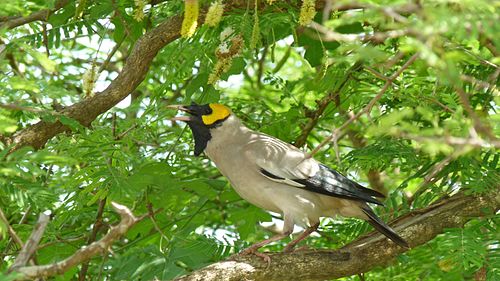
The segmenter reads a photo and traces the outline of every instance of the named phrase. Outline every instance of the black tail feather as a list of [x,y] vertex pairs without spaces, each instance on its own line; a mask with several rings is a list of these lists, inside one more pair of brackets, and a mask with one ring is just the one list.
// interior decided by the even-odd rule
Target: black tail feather
[[368,206],[363,206],[365,207],[362,207],[363,212],[369,217],[368,222],[378,231],[397,244],[401,246],[406,248],[410,248],[408,243],[401,237],[391,228],[386,224],[378,217],[376,215]]

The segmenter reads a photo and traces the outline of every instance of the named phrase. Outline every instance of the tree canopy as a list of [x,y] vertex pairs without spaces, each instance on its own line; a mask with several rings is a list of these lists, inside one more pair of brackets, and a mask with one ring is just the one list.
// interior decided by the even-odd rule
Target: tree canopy
[[[0,6],[0,281],[45,278],[49,280],[300,280],[500,280],[500,164],[500,97],[499,93],[500,57],[500,6],[497,0],[428,0],[296,1],[114,0],[10,0]],[[385,206],[375,207],[376,213],[388,222],[408,241],[412,249],[403,249],[378,234],[366,222],[354,219],[330,218],[322,220],[319,230],[299,245],[307,247],[291,253],[279,253],[291,238],[265,247],[271,258],[270,267],[257,256],[230,256],[271,235],[282,222],[278,214],[266,212],[241,199],[206,156],[194,157],[192,136],[185,125],[171,120],[176,114],[165,106],[193,102],[226,104],[248,127],[272,135],[303,149],[322,162],[370,188],[386,194]]]

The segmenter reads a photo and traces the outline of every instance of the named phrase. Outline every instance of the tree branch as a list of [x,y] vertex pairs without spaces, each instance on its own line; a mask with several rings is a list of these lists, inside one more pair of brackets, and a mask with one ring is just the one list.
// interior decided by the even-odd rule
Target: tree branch
[[[99,204],[95,221],[93,226],[92,231],[87,241],[88,245],[96,241],[97,235],[99,231],[102,227],[103,226],[102,219],[103,214],[105,205],[106,205],[106,198],[99,200]],[[87,273],[89,265],[89,261],[85,261],[82,265],[81,269],[78,275],[78,280],[81,281],[85,280],[85,277]]]
[[[123,99],[141,83],[145,76],[153,59],[162,47],[178,38],[182,20],[181,16],[174,16],[145,34],[138,40],[126,62],[122,70],[115,80],[102,92],[64,109],[61,113],[80,122],[83,126],[89,126],[92,121],[99,115],[107,111]],[[43,121],[38,122],[38,123],[20,131],[10,138],[10,143],[13,145],[11,151],[16,150],[24,146],[31,146],[35,148],[40,148],[52,137],[70,129],[59,122],[50,123]]]
[[344,75],[343,80],[338,84],[339,86],[321,99],[316,101],[318,107],[316,110],[309,114],[310,118],[306,125],[302,129],[301,135],[298,136],[294,143],[295,146],[300,148],[300,147],[304,146],[306,142],[309,135],[319,121],[319,119],[323,114],[327,107],[329,103],[335,100],[343,89],[351,77],[351,74],[361,69],[361,63],[357,62],[346,71],[346,75]]
[[31,107],[23,106],[16,104],[12,103],[6,104],[0,103],[0,108],[5,108],[3,109],[11,110],[26,111],[34,113],[41,113],[53,115],[62,115],[57,112],[53,112],[49,110],[40,109]]
[[25,17],[19,16],[21,17],[12,18],[6,21],[0,25],[0,29],[5,28],[10,29],[29,23],[36,21],[46,21],[51,14],[65,6],[69,3],[69,0],[58,0],[55,4],[53,9],[46,9],[35,12]]
[[25,246],[24,245],[23,241],[21,240],[15,231],[10,224],[4,213],[2,209],[0,207],[0,220],[4,223],[11,238],[15,243],[21,247]]
[[34,228],[27,242],[23,246],[14,263],[9,270],[10,271],[16,270],[18,268],[26,265],[35,252],[39,244],[44,232],[47,225],[50,219],[50,216],[43,213],[42,212],[39,216],[37,223]]
[[[406,251],[381,235],[377,232],[372,232],[337,250],[296,251],[291,253],[267,253],[271,258],[271,266],[254,255],[237,257],[235,260],[218,262],[175,280],[182,281],[243,280],[321,280],[338,278],[370,271],[373,267],[385,265],[398,255]],[[411,212],[397,219],[397,222],[393,225],[409,244],[413,248],[429,241],[448,228],[462,227],[471,218],[494,214],[500,207],[500,185],[491,192],[480,195],[466,195],[460,193],[422,209]]]
[[466,111],[473,122],[473,126],[477,132],[481,133],[485,136],[494,141],[497,141],[497,139],[493,133],[492,133],[490,125],[485,122],[483,123],[472,107],[467,96],[467,95],[463,89],[457,86],[454,86],[455,90],[465,110]]
[[14,271],[23,274],[22,279],[34,279],[42,277],[49,277],[64,273],[72,267],[89,260],[96,255],[100,253],[105,252],[110,248],[112,244],[127,232],[138,220],[127,207],[111,202],[112,206],[117,213],[121,216],[121,220],[117,225],[113,226],[107,234],[99,240],[87,246],[80,249],[69,257],[61,261],[47,265],[31,266],[27,266],[13,269]]

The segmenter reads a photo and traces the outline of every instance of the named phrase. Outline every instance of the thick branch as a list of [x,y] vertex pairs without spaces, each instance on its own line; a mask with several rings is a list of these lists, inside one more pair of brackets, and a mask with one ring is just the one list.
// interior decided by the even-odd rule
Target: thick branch
[[[234,260],[218,262],[177,279],[178,281],[243,280],[321,280],[338,278],[370,271],[375,267],[385,265],[398,255],[406,251],[375,231],[337,250],[298,251],[291,253],[269,253],[271,260],[270,266],[254,255],[238,257]],[[500,209],[500,185],[494,191],[480,195],[464,195],[460,193],[420,210],[414,211],[397,219],[397,222],[393,225],[409,244],[413,248],[429,241],[448,228],[461,227],[472,218],[493,214]]]
[[35,12],[25,17],[18,17],[7,20],[7,21],[0,25],[0,29],[6,27],[7,29],[11,29],[22,25],[36,21],[46,21],[51,14],[60,9],[69,3],[69,0],[60,0],[55,3],[55,5],[53,9],[46,9]]
[[[182,21],[182,17],[174,16],[157,27],[143,35],[137,42],[133,49],[124,66],[122,71],[112,83],[102,92],[73,105],[60,112],[67,116],[74,119],[87,126],[99,115],[107,111],[123,99],[137,87],[141,83],[145,76],[153,59],[161,48],[179,37],[179,32]],[[28,145],[38,149],[43,146],[49,139],[58,134],[69,129],[60,122],[50,123],[41,120],[40,122],[17,133],[10,139],[13,146],[12,151]]]
[[113,226],[107,234],[99,240],[77,251],[69,257],[61,261],[52,264],[35,266],[27,266],[14,269],[15,271],[23,274],[23,279],[34,279],[36,278],[53,276],[64,273],[72,267],[89,260],[96,255],[100,253],[105,252],[110,248],[112,244],[122,236],[138,221],[127,207],[118,204],[113,202],[112,205],[115,211],[121,216],[121,220],[117,225]]

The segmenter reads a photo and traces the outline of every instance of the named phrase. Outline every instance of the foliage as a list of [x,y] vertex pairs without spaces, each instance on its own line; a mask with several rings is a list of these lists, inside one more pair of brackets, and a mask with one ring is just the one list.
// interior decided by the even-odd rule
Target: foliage
[[[57,10],[57,1],[27,1],[8,1],[0,6],[0,141],[4,140],[40,121],[64,123],[71,130],[52,139],[40,150],[24,147],[11,153],[7,142],[0,142],[0,205],[9,223],[24,242],[28,238],[40,212],[52,210],[52,218],[37,251],[37,263],[45,264],[61,260],[88,243],[97,217],[103,216],[103,227],[97,230],[97,240],[120,218],[108,207],[111,200],[129,206],[137,216],[154,212],[154,219],[146,217],[133,227],[122,240],[115,243],[108,255],[97,256],[90,261],[87,276],[97,279],[117,280],[130,279],[170,279],[226,257],[271,234],[258,223],[281,222],[276,217],[243,201],[206,157],[193,157],[191,136],[183,125],[169,120],[176,114],[165,109],[166,104],[220,102],[228,105],[249,127],[294,143],[312,121],[314,128],[308,133],[304,149],[311,150],[384,91],[377,103],[343,130],[336,144],[332,143],[315,155],[317,159],[368,186],[371,172],[381,176],[382,191],[389,194],[385,207],[376,210],[387,221],[414,209],[427,206],[441,197],[458,192],[481,193],[497,188],[500,181],[499,148],[500,125],[498,79],[500,72],[500,15],[498,3],[486,0],[470,1],[437,0],[412,2],[375,0],[361,1],[359,7],[340,9],[353,1],[336,1],[332,11],[317,9],[313,23],[304,27],[299,1],[268,1],[235,10],[227,0],[220,23],[208,26],[199,21],[195,32],[166,45],[156,57],[141,85],[123,102],[101,115],[87,128],[60,113],[60,109],[99,94],[119,73],[138,39],[149,30],[182,11],[185,6],[183,1],[131,1],[72,1]],[[469,280],[485,269],[487,280],[500,280],[499,215],[471,220],[463,229],[450,229],[427,244],[403,254],[387,268],[377,268],[363,275],[368,280]],[[338,248],[371,229],[366,223],[357,220],[324,219],[319,234],[304,242],[314,248]],[[10,280],[6,273],[21,249],[9,237],[6,222],[0,221],[0,279]],[[55,9],[44,21],[35,21],[11,29],[1,24],[17,16],[26,16],[44,9]],[[235,35],[243,46],[230,56],[230,64],[209,83],[209,77],[231,43]],[[77,279],[81,265],[55,279],[63,280]],[[389,78],[416,53],[420,56],[397,77]],[[95,66],[97,81],[84,81],[83,75]],[[207,1],[199,1],[200,15],[211,4]],[[280,250],[286,241],[270,245],[270,250]],[[233,30],[232,37],[219,38],[229,27]],[[107,203],[100,213],[100,201]],[[357,275],[344,280],[360,280]],[[311,15],[311,1],[306,1]]]

